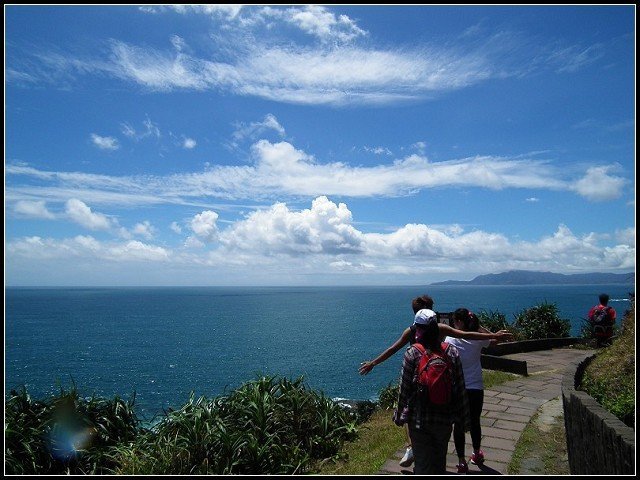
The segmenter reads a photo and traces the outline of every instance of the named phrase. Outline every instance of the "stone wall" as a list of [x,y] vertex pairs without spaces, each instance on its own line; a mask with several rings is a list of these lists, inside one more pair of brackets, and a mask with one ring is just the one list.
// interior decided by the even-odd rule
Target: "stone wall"
[[576,344],[584,344],[590,341],[581,337],[563,337],[561,338],[552,338],[528,340],[501,343],[488,347],[483,350],[486,354],[499,356],[534,351],[546,350],[556,348],[561,348]]
[[562,381],[562,395],[570,472],[574,475],[635,475],[635,432],[597,403],[595,399],[584,392],[575,389],[581,380],[585,368],[594,355],[568,366]]

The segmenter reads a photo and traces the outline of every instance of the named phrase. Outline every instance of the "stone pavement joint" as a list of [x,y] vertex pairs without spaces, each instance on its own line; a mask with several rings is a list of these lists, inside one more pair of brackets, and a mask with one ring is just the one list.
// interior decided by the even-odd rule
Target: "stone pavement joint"
[[[505,358],[527,361],[529,376],[521,377],[497,386],[492,390],[485,390],[484,405],[481,419],[482,429],[482,449],[485,453],[485,463],[481,466],[469,464],[469,474],[500,475],[507,474],[507,468],[520,435],[524,428],[536,413],[559,416],[558,407],[562,403],[556,400],[561,395],[560,384],[566,366],[593,354],[595,350],[582,350],[567,348],[559,348],[544,351],[505,355]],[[413,467],[400,467],[398,462],[404,453],[404,447],[382,466],[378,474],[384,475],[403,474],[413,474]],[[458,460],[452,438],[448,444],[447,465],[447,473],[456,474],[456,466]],[[466,433],[465,456],[468,460],[472,452],[470,434]]]

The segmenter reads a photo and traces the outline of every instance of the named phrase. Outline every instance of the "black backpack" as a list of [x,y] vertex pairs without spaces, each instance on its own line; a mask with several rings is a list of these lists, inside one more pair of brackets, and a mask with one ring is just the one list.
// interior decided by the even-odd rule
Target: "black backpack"
[[610,317],[609,311],[611,307],[607,306],[597,306],[594,310],[589,320],[593,327],[595,335],[601,334],[599,335],[608,334],[612,329],[612,323]]

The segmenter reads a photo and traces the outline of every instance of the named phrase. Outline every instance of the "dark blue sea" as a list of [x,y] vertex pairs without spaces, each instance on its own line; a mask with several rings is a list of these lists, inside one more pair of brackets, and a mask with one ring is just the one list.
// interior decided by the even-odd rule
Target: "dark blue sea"
[[435,299],[435,310],[448,312],[464,305],[474,311],[486,310],[501,311],[512,322],[514,314],[543,302],[556,303],[562,318],[571,320],[573,335],[579,335],[582,322],[602,291],[608,293],[620,319],[629,306],[629,293],[634,291],[634,285],[574,285],[567,286],[306,287],[64,288],[6,288],[5,293],[5,396],[11,389],[25,385],[33,398],[43,399],[75,383],[81,394],[128,398],[136,392],[135,405],[140,416],[148,420],[168,407],[180,407],[188,400],[190,392],[211,397],[222,394],[262,374],[296,377],[303,375],[308,386],[334,398],[375,399],[381,389],[399,377],[402,355],[398,353],[363,378],[357,371],[360,362],[375,357],[395,340],[412,321],[411,299],[426,292]]

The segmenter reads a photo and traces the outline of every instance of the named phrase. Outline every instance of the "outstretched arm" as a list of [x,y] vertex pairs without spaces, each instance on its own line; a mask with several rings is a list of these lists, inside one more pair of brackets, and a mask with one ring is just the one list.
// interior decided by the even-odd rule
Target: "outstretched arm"
[[472,340],[490,340],[505,341],[513,339],[513,334],[504,329],[494,333],[486,331],[488,333],[458,330],[440,322],[438,325],[441,337],[446,335],[457,338],[462,338]]
[[359,373],[362,375],[366,375],[372,370],[374,366],[383,362],[397,352],[405,345],[408,343],[412,334],[410,328],[406,328],[398,339],[388,348],[372,361],[368,361],[362,362],[359,368]]

